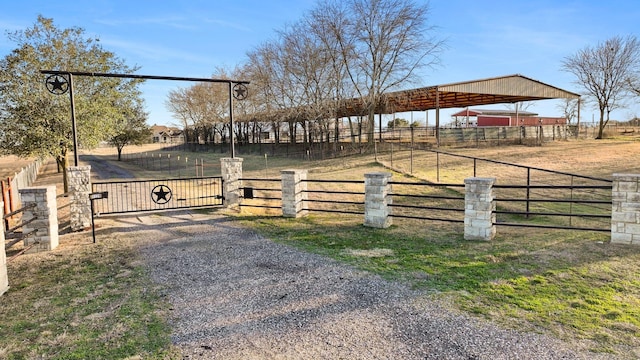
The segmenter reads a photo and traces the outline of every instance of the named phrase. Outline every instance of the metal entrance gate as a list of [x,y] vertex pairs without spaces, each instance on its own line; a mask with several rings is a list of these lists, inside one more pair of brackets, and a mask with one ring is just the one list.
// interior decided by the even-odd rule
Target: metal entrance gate
[[183,179],[141,180],[102,182],[96,182],[92,184],[92,193],[104,195],[93,199],[93,214],[113,214],[139,212],[145,212],[191,208],[202,208],[223,206],[224,201],[222,193],[223,185],[223,179],[219,177],[204,177]]

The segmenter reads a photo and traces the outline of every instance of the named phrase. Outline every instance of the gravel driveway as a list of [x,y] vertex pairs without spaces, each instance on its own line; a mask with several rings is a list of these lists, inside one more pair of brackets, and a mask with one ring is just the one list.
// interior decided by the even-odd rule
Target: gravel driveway
[[161,284],[172,306],[173,341],[182,351],[184,359],[491,359],[612,359],[611,355],[602,356],[571,351],[568,346],[550,337],[506,330],[450,310],[421,293],[320,256],[306,253],[271,241],[221,215],[181,214],[139,217],[147,225],[162,229],[163,237],[153,244],[145,245],[142,251],[153,280]]

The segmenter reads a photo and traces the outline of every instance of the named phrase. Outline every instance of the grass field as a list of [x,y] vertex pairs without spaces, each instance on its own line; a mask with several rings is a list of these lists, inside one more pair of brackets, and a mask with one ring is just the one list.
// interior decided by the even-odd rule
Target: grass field
[[[575,345],[596,352],[608,352],[627,359],[640,358],[640,248],[609,244],[607,233],[535,229],[500,228],[496,240],[489,242],[464,241],[461,224],[399,219],[388,229],[364,228],[360,216],[314,213],[303,219],[286,219],[253,211],[229,214],[276,241],[331,257],[390,279],[405,282],[457,310],[516,329],[551,334]],[[33,358],[52,345],[54,350],[47,358],[179,358],[170,345],[161,288],[150,285],[135,251],[136,245],[131,236],[114,230],[110,239],[99,247],[86,245],[87,235],[77,234],[63,238],[60,250],[44,255],[27,255],[8,265],[12,289],[1,299],[0,358],[23,359]],[[614,173],[639,173],[640,141],[560,141],[540,147],[516,147],[460,150],[456,152],[544,168],[608,178]],[[238,154],[244,158],[244,177],[277,178],[283,168],[305,168],[313,179],[362,179],[364,173],[383,170],[370,155],[321,161],[307,161]],[[192,161],[197,156],[214,171],[221,153],[185,153],[171,151],[171,160],[177,162],[178,155],[186,164],[179,171],[195,171]],[[142,177],[152,178],[167,175],[167,168],[140,168],[141,161],[129,160],[122,164]],[[414,159],[414,175],[421,178],[433,177],[433,159],[425,155],[419,160]],[[519,176],[507,172],[504,168],[484,164],[480,175]],[[130,160],[141,154],[163,151],[149,147],[127,149]],[[469,164],[449,158],[448,165],[465,173],[469,171]],[[114,149],[99,149],[96,154],[116,159]],[[91,342],[91,338],[108,339],[111,350]],[[399,153],[393,167],[405,167]],[[50,273],[60,274],[52,278],[44,276]],[[406,176],[395,172],[394,178]]]

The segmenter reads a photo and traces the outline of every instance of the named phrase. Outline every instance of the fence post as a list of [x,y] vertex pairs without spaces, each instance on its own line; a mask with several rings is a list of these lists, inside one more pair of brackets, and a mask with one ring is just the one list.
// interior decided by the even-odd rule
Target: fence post
[[611,243],[640,245],[640,174],[613,174],[612,195],[611,234]]
[[[0,244],[2,244],[2,249],[0,249],[0,296],[4,294],[8,289],[8,277],[7,272],[6,251],[4,246],[5,242],[5,228],[4,221],[0,221],[1,225],[0,226]],[[0,200],[0,214],[4,215],[4,202]]]
[[492,240],[495,236],[496,232],[495,223],[495,205],[493,193],[493,186],[495,182],[495,178],[476,178],[465,178],[465,206],[464,229],[464,240]]
[[[33,235],[26,236],[24,239],[24,246],[26,247],[36,243],[38,244],[26,252],[30,253],[53,250],[58,246],[59,241],[56,196],[56,186],[48,186],[46,187],[39,187],[19,189],[23,207],[35,204],[35,207],[24,209],[22,217],[23,224],[22,229],[25,234],[29,233],[33,230]],[[35,218],[36,219],[28,223],[25,222]]]
[[70,195],[70,225],[71,231],[81,231],[89,228],[91,224],[91,204],[89,199],[89,195],[92,190],[90,175],[91,166],[70,166],[66,169],[68,181],[68,188]]
[[383,172],[377,172],[375,173],[369,173],[365,174],[365,213],[364,226],[379,228],[386,228],[392,225],[391,209],[388,205],[392,204],[391,189],[391,185],[389,181],[392,175],[391,173]]
[[281,170],[282,202],[282,207],[283,217],[291,217],[296,218],[306,216],[308,212],[304,208],[304,203],[307,199],[307,184],[305,181],[307,178],[307,170]]
[[241,199],[240,194],[242,171],[242,166],[243,158],[221,158],[221,174],[223,181],[223,193],[224,203],[227,208],[237,208],[240,204]]

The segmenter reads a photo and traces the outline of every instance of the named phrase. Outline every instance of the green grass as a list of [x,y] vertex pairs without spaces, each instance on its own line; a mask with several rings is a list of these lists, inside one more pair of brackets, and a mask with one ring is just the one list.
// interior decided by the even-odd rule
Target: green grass
[[360,217],[313,215],[302,219],[290,219],[263,217],[246,217],[243,222],[277,241],[309,251],[325,255],[393,280],[406,282],[436,298],[450,298],[457,308],[517,329],[547,332],[570,342],[585,340],[592,351],[624,353],[626,347],[640,347],[640,280],[637,275],[640,271],[640,251],[633,247],[607,244],[606,234],[586,232],[579,232],[500,229],[498,237],[492,242],[464,241],[460,225],[439,225],[432,222],[402,221],[388,229],[373,229],[362,226]]
[[21,256],[9,264],[10,290],[1,298],[0,315],[0,359],[111,359],[144,358],[163,359],[178,358],[172,347],[169,336],[170,332],[163,309],[168,307],[158,293],[141,265],[136,264],[137,256],[133,248],[114,241],[93,245],[87,236],[82,241],[55,252]]

